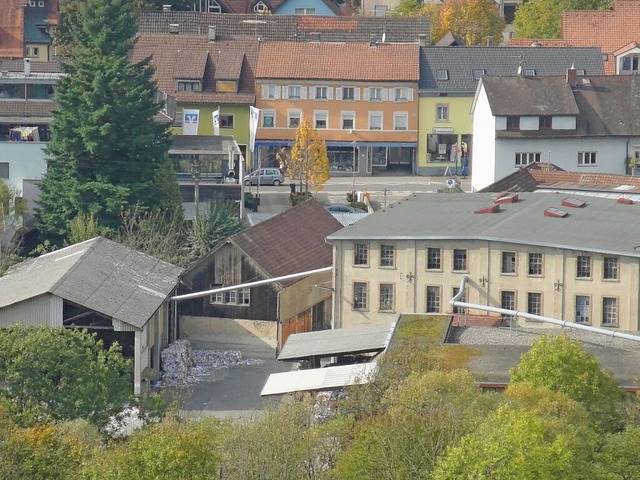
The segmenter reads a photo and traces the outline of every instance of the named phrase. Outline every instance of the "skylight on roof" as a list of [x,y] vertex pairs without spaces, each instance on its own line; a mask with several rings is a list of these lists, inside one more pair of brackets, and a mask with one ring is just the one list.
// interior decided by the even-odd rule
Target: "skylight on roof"
[[568,214],[567,212],[558,208],[554,207],[548,207],[544,212],[544,216],[558,218],[563,218],[567,216]]
[[562,205],[565,206],[575,208],[580,208],[587,204],[584,200],[575,198],[573,197],[568,197],[562,200]]
[[523,71],[523,75],[526,76],[536,76],[536,70],[531,68],[524,68]]
[[447,80],[449,79],[449,75],[448,70],[444,69],[438,69],[436,72],[436,76],[437,80],[441,80],[442,81]]
[[630,190],[634,188],[634,186],[628,185],[620,185],[618,186],[613,188],[613,190],[622,191],[626,191]]

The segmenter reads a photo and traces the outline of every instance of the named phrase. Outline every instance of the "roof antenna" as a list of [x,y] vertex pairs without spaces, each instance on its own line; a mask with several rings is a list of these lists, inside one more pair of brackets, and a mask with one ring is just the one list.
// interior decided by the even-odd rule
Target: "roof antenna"
[[519,58],[519,65],[517,71],[517,75],[522,76],[523,76],[522,59],[522,55],[520,55]]

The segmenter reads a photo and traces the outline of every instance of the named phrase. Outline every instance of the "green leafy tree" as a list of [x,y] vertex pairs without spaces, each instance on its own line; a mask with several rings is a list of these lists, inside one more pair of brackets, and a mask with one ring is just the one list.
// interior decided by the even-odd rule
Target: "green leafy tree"
[[586,478],[593,478],[591,460],[593,453],[589,446],[585,446],[581,437],[570,430],[560,433],[555,430],[555,426],[551,428],[544,418],[534,412],[510,408],[504,405],[494,413],[474,432],[462,438],[459,444],[449,449],[446,455],[439,460],[432,478],[436,480],[448,480],[454,478],[484,479],[497,478],[507,478],[516,480],[541,479],[551,479],[578,480]]
[[603,371],[596,357],[585,350],[580,342],[571,340],[565,335],[543,336],[536,340],[529,351],[522,355],[519,365],[511,371],[510,385],[522,382],[528,382],[537,387],[545,387],[553,391],[563,392],[570,398],[582,404],[590,415],[597,428],[603,431],[614,431],[622,426],[622,397],[616,381],[610,373]]
[[65,75],[56,88],[56,108],[51,128],[52,137],[47,147],[48,169],[42,184],[38,212],[38,227],[43,237],[59,244],[69,238],[70,222],[79,214],[93,216],[102,228],[118,229],[121,209],[136,206],[150,210],[164,205],[166,185],[157,177],[167,156],[170,141],[165,125],[154,121],[154,116],[162,106],[155,101],[156,86],[152,81],[153,71],[147,59],[136,64],[130,63],[127,57],[134,43],[137,29],[130,0],[88,0],[76,3],[73,15],[62,17],[64,30],[68,38],[67,59],[62,66]]
[[151,425],[145,429],[136,431],[125,441],[112,443],[90,462],[86,462],[80,478],[100,480],[149,480],[165,478],[191,480],[207,480],[219,477],[223,453],[220,446],[225,434],[226,426],[215,419],[182,422],[171,417],[159,424]]
[[566,10],[604,10],[611,9],[613,4],[613,0],[528,0],[518,5],[516,10],[513,24],[517,27],[516,34],[517,38],[558,38],[561,32],[562,12]]
[[70,221],[69,228],[69,243],[72,244],[78,243],[106,233],[101,229],[93,215],[78,214],[75,218]]
[[389,389],[382,400],[379,413],[361,419],[357,422],[353,440],[349,443],[330,477],[342,480],[370,478],[408,479],[429,478],[438,458],[443,455],[448,447],[456,443],[465,435],[471,432],[495,409],[499,396],[481,393],[469,373],[461,369],[450,373],[436,372],[410,375],[395,388]]
[[0,376],[3,380],[3,387],[0,391],[0,395],[6,398],[18,424],[29,425],[44,418],[59,420],[82,418],[100,426],[111,415],[120,411],[131,395],[130,372],[130,362],[122,357],[120,345],[116,344],[107,349],[95,336],[84,331],[60,328],[14,326],[0,330]]
[[308,193],[310,186],[316,190],[320,190],[325,182],[330,178],[329,169],[329,164],[325,142],[319,139],[317,131],[313,129],[308,119],[303,115],[299,125],[296,130],[295,141],[290,153],[285,159],[287,170],[287,174],[299,182],[301,192]]
[[609,480],[631,480],[640,478],[640,426],[634,426],[621,432],[608,435],[601,450],[598,455],[598,466],[603,478]]

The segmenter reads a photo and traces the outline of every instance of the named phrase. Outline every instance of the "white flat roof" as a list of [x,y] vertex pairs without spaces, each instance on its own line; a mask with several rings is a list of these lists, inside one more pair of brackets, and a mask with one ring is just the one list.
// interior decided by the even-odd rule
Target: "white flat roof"
[[369,382],[377,370],[377,362],[365,363],[321,368],[270,374],[261,392],[261,396],[277,395],[302,391],[315,391],[330,390],[356,384],[364,384]]

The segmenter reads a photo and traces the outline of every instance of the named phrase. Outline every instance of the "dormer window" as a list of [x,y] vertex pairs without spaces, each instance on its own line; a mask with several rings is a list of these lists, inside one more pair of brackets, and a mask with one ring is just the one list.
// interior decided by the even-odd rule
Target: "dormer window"
[[266,4],[261,1],[260,1],[254,6],[253,11],[256,13],[267,13],[270,11],[269,10]]
[[208,12],[213,13],[221,13],[222,10],[220,6],[217,2],[216,0],[208,0]]
[[177,90],[180,92],[197,92],[201,91],[200,86],[200,81],[194,80],[177,80]]
[[508,116],[507,119],[506,129],[509,130],[520,130],[520,117],[518,116]]
[[640,69],[639,66],[640,54],[632,54],[622,58],[622,66],[621,73],[625,74],[638,73]]
[[228,81],[218,80],[216,83],[216,88],[217,92],[224,93],[233,93],[237,92],[237,82],[235,81]]
[[531,68],[524,68],[523,71],[523,75],[526,76],[536,76],[536,70]]
[[449,75],[448,70],[444,69],[438,69],[436,72],[436,76],[437,80],[442,81],[450,80],[449,79]]

